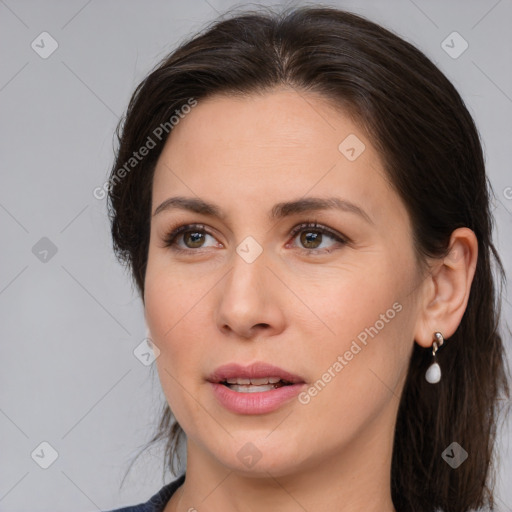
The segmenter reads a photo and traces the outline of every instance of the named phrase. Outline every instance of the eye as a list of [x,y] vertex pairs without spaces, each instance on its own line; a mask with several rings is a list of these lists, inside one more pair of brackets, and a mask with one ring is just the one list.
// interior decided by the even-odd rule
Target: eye
[[[309,254],[324,253],[328,253],[332,252],[333,248],[320,248],[325,238],[333,240],[342,246],[350,242],[348,238],[327,227],[318,224],[314,221],[301,224],[295,227],[290,234],[294,240],[300,233],[300,242],[304,248],[297,247],[303,252]],[[164,238],[164,247],[170,247],[174,251],[184,253],[199,252],[196,250],[210,247],[203,245],[208,236],[215,240],[215,237],[207,231],[205,225],[201,224],[188,224],[179,227],[170,231]],[[179,245],[178,242],[183,242],[185,246]]]
[[[171,231],[164,239],[164,247],[172,247],[172,249],[178,252],[190,252],[190,250],[204,248],[204,242],[207,236],[214,237],[205,230],[205,226],[201,224],[190,224],[188,225],[183,225]],[[179,236],[180,240],[185,242],[185,249],[176,243]]]
[[338,244],[345,245],[349,243],[349,239],[331,229],[313,222],[308,222],[297,226],[293,229],[291,234],[295,239],[299,234],[300,242],[306,249],[302,252],[311,253],[330,253],[334,249],[325,248],[322,250],[319,248],[325,238],[335,240]]

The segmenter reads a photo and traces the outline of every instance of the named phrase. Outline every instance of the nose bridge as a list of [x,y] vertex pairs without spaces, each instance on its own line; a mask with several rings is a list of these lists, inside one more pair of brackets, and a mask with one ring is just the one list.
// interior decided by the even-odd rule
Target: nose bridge
[[274,276],[267,267],[268,263],[268,256],[254,239],[245,239],[237,247],[233,254],[231,270],[226,277],[221,292],[218,309],[219,321],[219,329],[228,327],[243,336],[248,336],[254,326],[264,324],[274,326],[278,319],[275,312],[279,310],[279,305],[272,302],[275,298],[268,280]]
[[262,301],[263,283],[269,270],[265,267],[268,263],[267,258],[262,249],[256,255],[256,249],[253,242],[243,241],[237,247],[232,259],[232,269],[227,278],[223,292],[223,298],[228,301],[232,299],[236,301],[239,310],[258,307],[258,302]]

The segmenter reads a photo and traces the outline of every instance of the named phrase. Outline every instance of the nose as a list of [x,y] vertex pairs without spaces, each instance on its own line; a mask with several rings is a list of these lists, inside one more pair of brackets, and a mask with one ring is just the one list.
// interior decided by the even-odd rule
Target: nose
[[283,286],[268,266],[268,262],[264,252],[254,261],[249,263],[236,253],[234,254],[232,267],[219,288],[217,315],[218,328],[226,335],[249,339],[256,337],[276,335],[284,329],[285,320],[282,307],[283,293]]

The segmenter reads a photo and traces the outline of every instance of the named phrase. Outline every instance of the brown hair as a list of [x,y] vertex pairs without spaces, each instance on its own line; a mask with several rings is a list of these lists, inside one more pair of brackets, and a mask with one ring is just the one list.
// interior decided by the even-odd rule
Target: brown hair
[[[500,331],[501,289],[497,290],[493,281],[492,258],[502,287],[505,280],[503,266],[492,241],[493,220],[489,203],[492,187],[486,175],[482,148],[475,124],[458,92],[447,78],[421,51],[386,29],[355,14],[324,6],[304,6],[277,12],[248,10],[230,18],[216,20],[165,58],[136,88],[118,132],[119,146],[111,173],[108,199],[114,249],[120,261],[128,266],[142,299],[149,241],[152,180],[155,166],[168,134],[156,142],[156,146],[120,179],[119,171],[148,138],[191,98],[198,100],[220,93],[247,95],[265,92],[284,84],[302,93],[315,92],[354,115],[380,153],[389,180],[407,207],[414,230],[413,242],[420,265],[426,269],[426,259],[446,256],[452,230],[465,226],[473,230],[478,240],[478,260],[467,307],[459,326],[437,356],[443,371],[443,382],[433,387],[423,378],[433,353],[415,343],[397,417],[391,472],[392,498],[397,511],[464,511],[487,505],[494,509],[493,487],[490,482],[500,400],[511,397]],[[165,403],[158,430],[148,445],[159,440],[166,440],[164,469],[175,471],[176,450],[182,430]],[[441,459],[441,453],[455,440],[470,454],[468,460],[455,470]]]

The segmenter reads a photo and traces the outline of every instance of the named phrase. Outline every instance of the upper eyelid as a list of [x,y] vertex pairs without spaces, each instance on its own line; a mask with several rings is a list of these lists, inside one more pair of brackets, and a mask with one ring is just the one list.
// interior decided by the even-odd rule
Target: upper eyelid
[[291,229],[290,234],[293,235],[303,230],[309,229],[314,230],[320,230],[333,237],[337,237],[345,239],[348,238],[343,235],[332,228],[329,227],[322,224],[317,221],[307,221],[298,224]]

